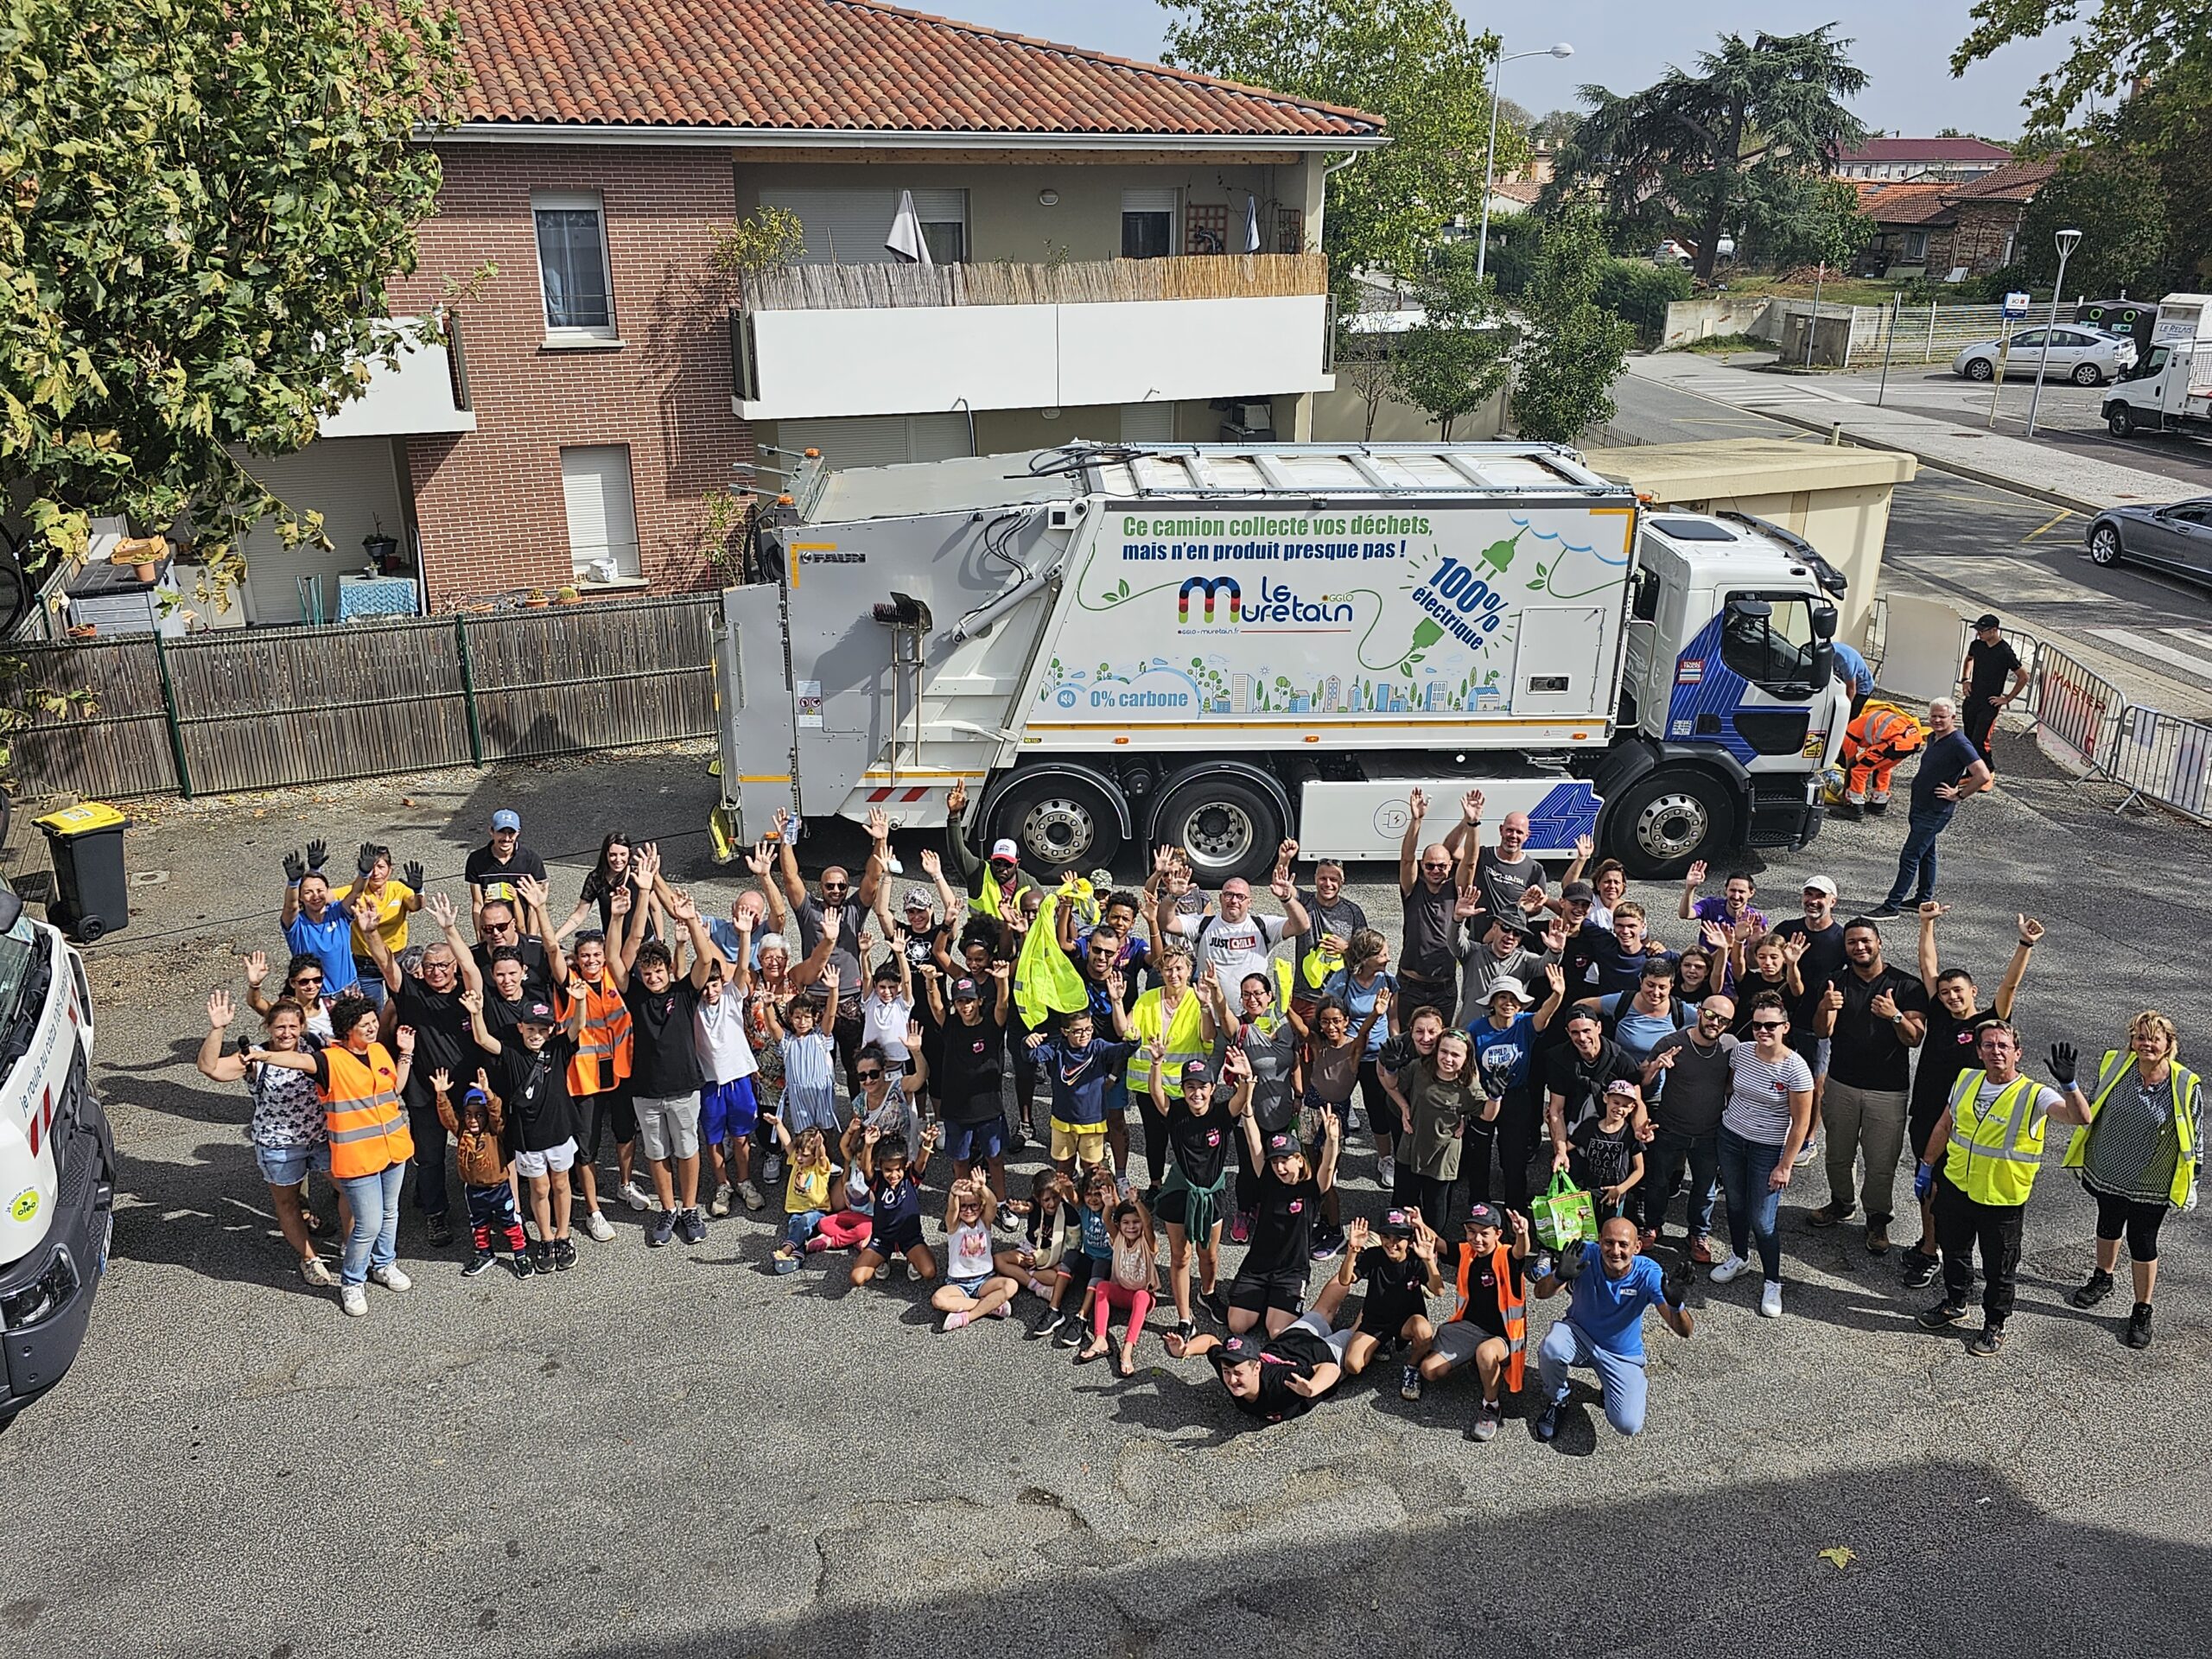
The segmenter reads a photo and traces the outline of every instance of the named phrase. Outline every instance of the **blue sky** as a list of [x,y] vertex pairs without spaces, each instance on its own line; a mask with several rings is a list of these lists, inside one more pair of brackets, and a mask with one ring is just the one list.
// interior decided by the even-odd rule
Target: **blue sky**
[[[1856,111],[1872,129],[1926,137],[1948,125],[2008,141],[2020,131],[2020,98],[2037,76],[2057,61],[2066,43],[2059,35],[2008,48],[1956,80],[1948,74],[1948,55],[1968,29],[1967,0],[1551,0],[1535,10],[1460,0],[1460,9],[1478,28],[1497,29],[1508,53],[1546,48],[1560,40],[1576,48],[1570,60],[1530,59],[1505,67],[1503,94],[1536,113],[1573,105],[1576,87],[1592,81],[1621,93],[1650,83],[1669,61],[1686,67],[1722,32],[1789,32],[1836,21],[1872,80]],[[1154,0],[902,0],[916,9],[1134,58],[1156,59],[1168,14]]]

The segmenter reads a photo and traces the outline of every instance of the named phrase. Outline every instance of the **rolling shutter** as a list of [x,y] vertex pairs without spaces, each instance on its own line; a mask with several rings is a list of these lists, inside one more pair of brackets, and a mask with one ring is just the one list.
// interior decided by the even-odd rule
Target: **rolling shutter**
[[596,559],[612,557],[618,575],[633,577],[641,574],[629,454],[627,445],[564,448],[561,452],[562,474],[573,569],[581,574]]

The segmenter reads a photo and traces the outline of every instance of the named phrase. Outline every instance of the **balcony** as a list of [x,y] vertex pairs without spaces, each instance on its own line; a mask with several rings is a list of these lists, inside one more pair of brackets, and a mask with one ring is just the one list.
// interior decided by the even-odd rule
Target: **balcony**
[[392,316],[377,326],[400,341],[396,367],[378,356],[367,359],[368,377],[364,392],[318,422],[318,435],[323,439],[474,432],[477,419],[470,406],[458,312],[448,311],[440,337],[433,342],[421,338],[418,318]]
[[749,420],[924,413],[965,404],[973,410],[1061,408],[1241,396],[1256,397],[1329,390],[1326,264],[1321,254],[1256,254],[1032,264],[801,264],[766,273],[749,285],[747,310],[731,316],[735,413]]

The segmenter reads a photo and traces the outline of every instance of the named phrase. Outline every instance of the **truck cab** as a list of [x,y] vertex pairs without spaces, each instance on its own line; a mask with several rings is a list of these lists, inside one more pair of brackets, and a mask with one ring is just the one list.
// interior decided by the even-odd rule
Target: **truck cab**
[[2146,432],[2192,431],[2201,435],[2212,428],[2212,296],[2174,293],[2160,302],[2150,326],[2150,343],[2130,373],[2109,387],[2100,407],[2111,435],[2120,439]]
[[0,881],[0,1428],[60,1381],[79,1351],[111,1245],[116,1167],[111,1134],[88,1076],[95,1032],[92,1006],[81,959],[57,929],[30,918],[18,896]]

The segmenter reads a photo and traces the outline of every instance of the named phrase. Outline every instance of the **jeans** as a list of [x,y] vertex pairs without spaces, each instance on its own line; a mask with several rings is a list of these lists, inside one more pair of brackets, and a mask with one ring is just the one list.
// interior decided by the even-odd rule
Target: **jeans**
[[357,957],[355,961],[356,982],[353,988],[380,1012],[387,999],[388,990],[379,969],[369,960]]
[[1885,901],[1887,906],[1898,908],[1933,898],[1938,876],[1937,839],[1954,817],[1956,803],[1936,801],[1925,809],[1916,808],[1910,816],[1907,838],[1900,853],[1897,877]]
[[1779,1162],[1783,1146],[1750,1141],[1724,1126],[1719,1131],[1718,1147],[1719,1171],[1727,1200],[1731,1253],[1737,1257],[1746,1256],[1751,1242],[1756,1238],[1765,1279],[1775,1283],[1781,1281],[1781,1254],[1777,1227],[1781,1192],[1769,1184],[1769,1178]]
[[1647,1156],[1647,1178],[1635,1192],[1643,1194],[1643,1225],[1656,1232],[1662,1229],[1675,1192],[1681,1190],[1683,1169],[1687,1162],[1689,1184],[1686,1219],[1690,1237],[1707,1236],[1711,1228],[1713,1188],[1719,1162],[1719,1131],[1694,1136],[1662,1128],[1656,1130]]
[[1894,1213],[1895,1179],[1905,1138],[1907,1099],[1905,1091],[1866,1090],[1842,1084],[1831,1074],[1823,1096],[1822,1120],[1827,1132],[1826,1161],[1832,1206],[1840,1211],[1850,1206],[1853,1165],[1863,1147],[1865,1171],[1860,1198],[1869,1227],[1886,1226]]
[[1569,1319],[1562,1319],[1552,1325],[1538,1348],[1538,1367],[1547,1402],[1556,1404],[1567,1399],[1569,1368],[1581,1365],[1594,1370],[1599,1380],[1605,1414],[1612,1427],[1625,1436],[1640,1433],[1645,1421],[1648,1382],[1642,1363],[1598,1347]]
[[350,1287],[364,1284],[371,1269],[394,1265],[400,1197],[406,1166],[396,1162],[380,1172],[336,1182],[351,1205],[353,1226],[342,1250],[340,1281]]
[[1962,1307],[1972,1283],[1974,1250],[1980,1246],[1984,1275],[1983,1310],[1988,1325],[2002,1325],[2012,1312],[2018,1269],[2021,1254],[2024,1205],[1993,1205],[1977,1203],[1939,1174],[1934,1197],[1935,1220],[1942,1263],[1945,1302]]
[[414,1165],[416,1171],[415,1208],[425,1217],[443,1217],[448,1212],[449,1197],[445,1174],[448,1134],[436,1111],[434,1096],[408,1102],[410,1134],[415,1146]]

